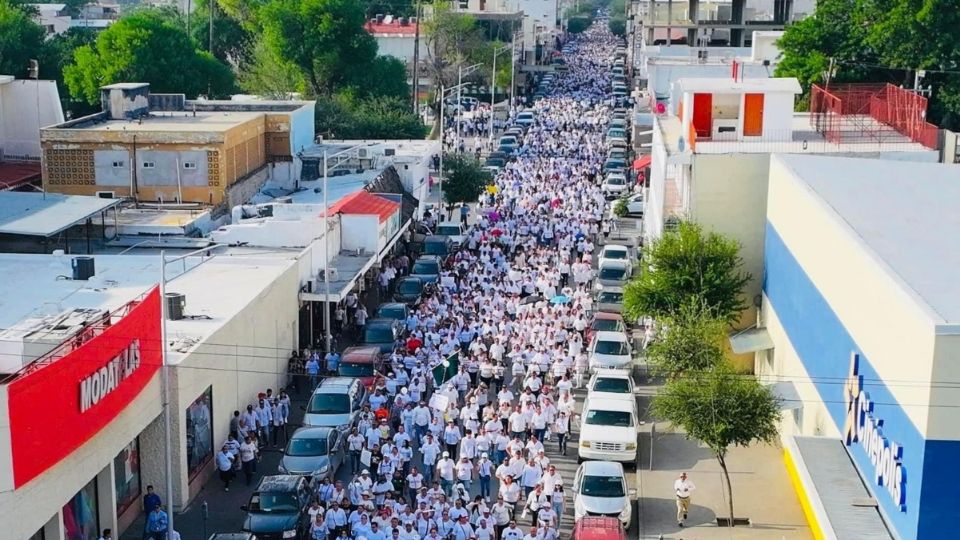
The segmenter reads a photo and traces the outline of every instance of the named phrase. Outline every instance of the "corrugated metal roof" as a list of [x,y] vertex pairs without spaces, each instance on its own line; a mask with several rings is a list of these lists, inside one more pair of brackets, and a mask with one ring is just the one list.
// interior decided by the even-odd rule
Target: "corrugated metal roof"
[[877,507],[861,506],[853,504],[873,497],[863,482],[852,460],[840,440],[826,437],[794,437],[795,441],[806,469],[812,480],[825,511],[838,540],[889,540],[893,539]]
[[329,208],[329,214],[342,213],[347,214],[378,215],[381,223],[390,218],[394,213],[398,211],[400,204],[383,197],[361,190],[345,197]]

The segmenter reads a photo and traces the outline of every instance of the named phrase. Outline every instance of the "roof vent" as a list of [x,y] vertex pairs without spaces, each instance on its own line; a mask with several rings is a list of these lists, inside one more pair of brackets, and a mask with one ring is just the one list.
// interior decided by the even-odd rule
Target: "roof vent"
[[385,15],[383,14],[376,14],[376,18],[377,24],[383,24],[385,17]]
[[95,262],[93,257],[85,256],[79,256],[73,258],[71,262],[73,280],[88,280],[95,275]]
[[165,293],[166,310],[167,320],[180,320],[184,318],[185,307],[186,307],[185,295],[180,293],[170,292],[172,293]]

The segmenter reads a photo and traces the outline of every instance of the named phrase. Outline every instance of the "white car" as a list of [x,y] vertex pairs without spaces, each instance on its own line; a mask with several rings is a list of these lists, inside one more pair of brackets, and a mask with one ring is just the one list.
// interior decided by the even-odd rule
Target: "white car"
[[588,396],[592,399],[599,398],[621,399],[627,397],[634,400],[634,383],[629,371],[618,369],[601,368],[596,370],[591,377],[587,385]]
[[603,460],[634,464],[637,457],[637,439],[638,413],[635,399],[588,397],[583,404],[579,441],[578,460]]
[[624,287],[631,276],[632,272],[632,262],[628,260],[607,260],[598,265],[596,284],[596,289],[599,290],[608,287]]
[[453,243],[456,249],[463,245],[466,240],[467,231],[465,226],[461,223],[456,223],[449,221],[437,224],[435,235],[447,236]]
[[601,187],[603,194],[609,198],[615,198],[627,192],[629,187],[626,177],[623,173],[618,171],[619,172],[611,172],[607,174]]
[[601,251],[598,261],[598,265],[602,266],[609,261],[623,261],[627,263],[632,267],[632,260],[630,250],[626,245],[606,244]]
[[535,122],[535,114],[531,111],[521,111],[517,116],[515,120],[516,124],[526,127],[532,126]]
[[602,331],[595,334],[589,346],[588,353],[590,370],[595,370],[601,368],[610,368],[629,369],[632,362],[632,352],[629,337],[624,332]]
[[645,208],[645,201],[643,193],[635,193],[627,198],[626,204],[627,210],[627,215],[643,215]]
[[632,519],[632,506],[637,497],[637,489],[627,488],[622,464],[616,462],[598,461],[590,461],[582,464],[577,471],[573,482],[575,518],[575,522],[586,516],[607,516],[616,517],[627,531],[630,527]]

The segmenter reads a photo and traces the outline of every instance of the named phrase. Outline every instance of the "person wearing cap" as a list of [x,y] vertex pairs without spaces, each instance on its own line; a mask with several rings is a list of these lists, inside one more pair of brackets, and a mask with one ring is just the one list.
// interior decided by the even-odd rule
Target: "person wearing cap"
[[480,494],[486,501],[490,501],[490,486],[491,480],[494,470],[493,462],[488,458],[488,453],[483,452],[476,466],[477,474],[480,487]]
[[461,515],[454,526],[452,532],[452,540],[469,540],[474,534],[473,526],[469,522],[467,515]]
[[414,522],[408,520],[403,523],[402,529],[393,529],[396,534],[396,540],[421,540],[422,537],[414,526]]
[[439,477],[441,486],[444,492],[449,496],[453,497],[453,486],[455,475],[455,467],[456,463],[450,458],[450,451],[444,451],[436,465],[437,476]]
[[420,443],[419,451],[422,457],[424,481],[425,485],[433,483],[433,473],[440,450],[440,446],[429,432]]
[[357,481],[360,485],[362,487],[361,491],[368,491],[372,489],[374,482],[370,475],[370,471],[367,469],[362,469]]
[[471,461],[469,460],[467,456],[461,456],[460,460],[456,465],[456,477],[458,482],[463,485],[467,492],[469,493],[475,473],[475,467]]

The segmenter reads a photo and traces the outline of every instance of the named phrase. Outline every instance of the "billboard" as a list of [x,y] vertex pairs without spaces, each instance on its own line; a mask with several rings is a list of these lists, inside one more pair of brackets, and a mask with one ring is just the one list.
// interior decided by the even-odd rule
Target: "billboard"
[[135,399],[162,365],[161,336],[161,310],[159,290],[155,287],[141,300],[130,303],[113,317],[111,325],[87,330],[82,340],[75,340],[52,352],[50,356],[39,359],[7,385],[15,488],[19,488],[57,463],[86,442],[123,411],[126,406]]

